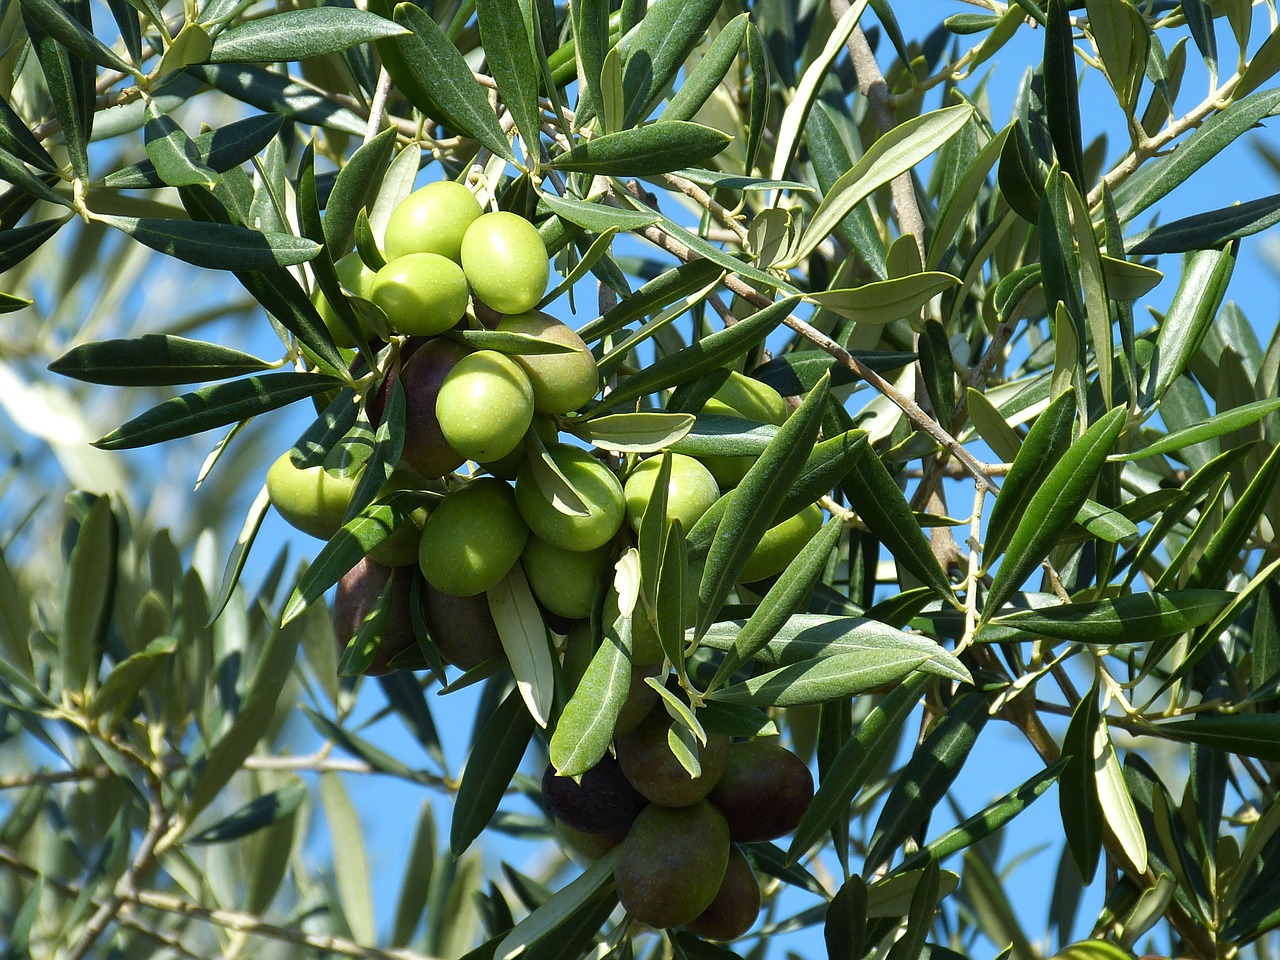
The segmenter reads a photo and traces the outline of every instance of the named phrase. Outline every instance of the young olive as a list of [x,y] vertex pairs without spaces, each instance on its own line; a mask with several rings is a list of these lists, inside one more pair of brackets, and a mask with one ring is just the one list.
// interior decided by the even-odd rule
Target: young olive
[[497,326],[497,330],[525,334],[572,347],[574,352],[518,355],[516,359],[526,371],[534,388],[536,410],[541,413],[562,414],[576,410],[595,396],[599,389],[599,377],[595,358],[583,340],[570,328],[558,319],[536,311],[504,317]]
[[548,611],[571,620],[590,617],[598,581],[609,566],[611,551],[608,543],[594,550],[582,552],[564,550],[537,536],[531,536],[521,557],[521,562],[535,597]]
[[471,481],[451,493],[435,508],[424,527],[419,553],[419,564],[428,583],[444,593],[460,597],[475,596],[495,586],[517,562],[530,533],[516,508],[510,486],[500,479],[483,477]]
[[[689,530],[721,495],[713,475],[702,463],[689,456],[672,453],[671,474],[668,486],[667,515],[673,519],[679,519],[685,532]],[[662,461],[662,456],[654,456],[643,461],[631,472],[624,487],[628,522],[635,531],[639,532],[643,515],[653,495]]]
[[451,260],[434,253],[413,253],[388,262],[375,275],[370,294],[372,300],[386,315],[388,324],[394,332],[412,336],[430,336],[442,333],[455,325],[465,313],[468,301],[467,281],[460,267]]
[[358,474],[340,477],[325,470],[323,466],[299,467],[293,463],[290,452],[286,451],[268,469],[266,483],[269,500],[285,521],[297,529],[321,539],[330,539],[342,525],[342,520],[358,481]]
[[482,350],[465,356],[456,363],[443,380],[436,401],[435,412],[443,437],[452,448],[468,459],[483,463],[499,460],[515,450],[533,421],[533,389],[523,368],[508,356],[491,350]]
[[539,486],[534,476],[532,465],[527,461],[518,471],[515,496],[521,514],[532,531],[555,546],[571,551],[586,551],[598,548],[609,542],[618,531],[624,519],[625,507],[622,486],[609,468],[593,457],[584,449],[564,444],[557,444],[547,450],[553,461],[583,499],[588,512],[584,517],[560,511]]
[[816,504],[810,504],[798,513],[770,528],[756,546],[739,576],[740,582],[749,583],[781,573],[803,548],[821,529],[823,522],[822,509]]
[[473,294],[494,310],[503,314],[520,314],[533,309],[543,297],[550,275],[550,265],[546,249],[536,227],[527,220],[509,211],[484,214],[474,221],[467,230],[461,245],[461,264]]
[[460,263],[462,239],[468,228],[483,212],[479,203],[466,187],[454,181],[438,181],[426,185],[412,193],[395,207],[388,220],[384,239],[384,253],[387,260],[394,260],[412,253],[433,253]]

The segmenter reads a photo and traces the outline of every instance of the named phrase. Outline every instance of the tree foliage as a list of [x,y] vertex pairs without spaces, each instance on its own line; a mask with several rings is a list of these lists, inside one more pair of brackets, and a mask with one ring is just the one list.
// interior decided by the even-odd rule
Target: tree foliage
[[[890,0],[666,0],[312,4],[0,1],[0,344],[0,391],[15,449],[0,554],[0,935],[8,956],[676,957],[875,956],[1269,956],[1279,922],[1280,766],[1280,552],[1280,328],[1262,338],[1226,294],[1241,246],[1277,221],[1276,195],[1169,219],[1166,198],[1195,197],[1192,176],[1280,109],[1280,37],[1273,3],[1142,0],[975,2],[918,40],[903,35]],[[443,178],[535,224],[555,266],[543,308],[567,321],[593,350],[606,390],[551,425],[624,477],[640,457],[682,454],[743,466],[741,479],[686,530],[657,493],[637,525],[615,536],[580,649],[539,608],[518,566],[487,594],[504,652],[461,671],[445,664],[426,625],[387,677],[364,679],[394,616],[389,587],[341,649],[325,601],[334,584],[457,482],[388,487],[409,430],[399,371],[415,345],[338,278],[343,256],[380,268],[389,215],[417,184]],[[752,932],[728,944],[634,923],[617,904],[612,854],[579,871],[556,846],[534,769],[581,775],[610,752],[644,629],[657,638],[672,751],[696,775],[710,736],[779,736],[816,771],[817,793],[790,839],[746,845],[766,906]],[[338,530],[299,567],[261,538],[269,424],[303,409],[294,462],[361,477]],[[402,822],[396,882],[362,837],[374,815],[347,792],[359,778],[396,779],[439,797]],[[1060,863],[1047,918],[1009,883],[1004,827],[1034,817]],[[533,428],[523,443],[537,487],[563,516],[583,516],[589,497]],[[740,582],[766,531],[807,511],[822,518],[779,571]],[[994,750],[1026,753],[1026,781],[995,784],[976,810],[955,784]],[[778,420],[707,406],[733,371],[790,400]],[[521,358],[565,351],[548,338],[486,329],[474,314],[449,338]],[[997,65],[1014,38],[1043,51],[1022,77]],[[551,858],[531,867],[506,856],[511,839],[540,841]],[[1098,137],[1094,109],[1125,117],[1127,141]],[[1191,56],[1204,60],[1208,89],[1183,90]],[[1082,108],[1080,88],[1102,78],[1110,100]],[[1010,116],[993,116],[987,91],[1013,90]],[[198,481],[196,493],[164,487],[166,473]]]

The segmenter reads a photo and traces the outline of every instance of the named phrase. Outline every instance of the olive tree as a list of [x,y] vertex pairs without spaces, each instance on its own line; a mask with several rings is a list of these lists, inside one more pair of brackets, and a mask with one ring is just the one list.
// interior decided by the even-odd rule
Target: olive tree
[[[1280,109],[1280,32],[1271,0],[971,0],[915,38],[892,0],[544,0],[263,4],[252,0],[0,0],[0,385],[12,447],[0,549],[0,937],[10,957],[802,957],[1272,955],[1279,923],[1280,615],[1280,329],[1226,299],[1239,248],[1275,222],[1280,199],[1231,183],[1229,204],[1197,203],[1195,173]],[[1005,838],[1031,820],[1057,873],[1046,905],[1008,879],[1024,853]],[[273,512],[311,534],[301,564],[260,533]],[[1000,58],[1014,41],[1042,52],[1024,73]],[[362,838],[390,813],[398,840],[389,851]],[[653,762],[674,792],[649,794],[639,767]],[[1125,119],[1120,141],[1098,135],[1106,112]],[[987,92],[999,89],[1013,110],[995,116]]]

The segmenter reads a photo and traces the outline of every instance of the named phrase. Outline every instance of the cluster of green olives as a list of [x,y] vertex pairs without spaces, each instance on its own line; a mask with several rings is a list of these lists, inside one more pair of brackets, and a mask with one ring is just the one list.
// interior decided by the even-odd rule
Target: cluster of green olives
[[761,890],[750,862],[740,845],[776,839],[796,829],[812,798],[814,787],[810,770],[798,756],[770,739],[737,740],[711,733],[700,753],[701,774],[692,778],[667,745],[671,717],[659,705],[630,728],[618,725],[614,756],[608,756],[574,782],[548,766],[542,780],[543,802],[565,847],[587,861],[621,845],[614,873],[619,901],[634,919],[659,928],[682,927],[708,939],[729,940],[745,934],[755,922],[761,906]]

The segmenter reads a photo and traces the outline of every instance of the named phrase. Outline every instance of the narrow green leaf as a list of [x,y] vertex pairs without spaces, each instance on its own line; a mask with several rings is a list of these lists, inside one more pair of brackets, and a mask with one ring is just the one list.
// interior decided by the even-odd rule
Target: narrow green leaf
[[219,736],[200,763],[190,792],[181,811],[182,818],[189,824],[217,796],[234,774],[241,770],[245,759],[271,728],[270,720],[275,713],[278,699],[291,674],[302,627],[300,622],[271,631],[259,655],[248,689],[230,726]]
[[370,868],[359,815],[338,774],[327,772],[320,775],[319,793],[327,824],[333,853],[334,878],[343,915],[355,940],[360,943],[374,944],[376,936]]
[[1007,554],[1001,563],[984,603],[983,620],[990,619],[1026,578],[1043,560],[1075,518],[1095,483],[1099,473],[1125,422],[1125,408],[1116,408],[1095,422],[1057,461],[1034,492],[1010,537]]
[[265,484],[259,491],[250,507],[227,560],[215,600],[211,607],[210,615],[204,626],[209,627],[218,619],[232,596],[262,522],[270,505]]
[[1222,301],[1235,265],[1238,244],[1232,244],[1220,250],[1202,250],[1190,254],[1184,259],[1182,275],[1169,308],[1160,326],[1150,373],[1148,395],[1151,401],[1158,402],[1187,367],[1205,337]]
[[192,836],[184,839],[185,844],[210,844],[223,843],[241,839],[293,815],[307,796],[307,789],[301,782],[293,782],[287,786],[262,795],[240,807],[222,819]]
[[214,269],[242,271],[261,270],[298,264],[312,259],[320,248],[314,241],[283,233],[265,232],[229,224],[152,218],[121,217],[98,215],[98,219],[118,229],[154,250],[198,266]]
[[1059,792],[1061,816],[1068,846],[1085,882],[1089,882],[1096,870],[1103,843],[1103,813],[1100,805],[1098,780],[1095,774],[1095,745],[1101,721],[1098,703],[1098,688],[1095,682],[1094,687],[1082,698],[1073,711],[1063,742],[1062,750],[1067,762],[1061,773]]
[[[860,960],[866,953],[865,941],[868,915],[868,896],[866,884],[860,876],[854,875],[847,878],[825,908],[823,932],[828,960]],[[794,860],[794,847],[788,859]]]
[[806,298],[827,310],[860,324],[883,325],[914,315],[935,296],[958,285],[961,280],[947,273],[937,272],[925,272],[868,283],[856,288],[831,290],[810,294]]
[[755,23],[749,23],[746,39],[750,77],[750,89],[748,103],[749,122],[747,128],[747,140],[743,172],[750,177],[756,167],[759,151],[764,139],[770,101],[771,81],[769,61],[760,30]]
[[1121,260],[1102,254],[1101,261],[1108,292],[1116,301],[1134,301],[1143,297],[1157,286],[1163,280],[1164,274],[1155,268],[1126,260]]
[[701,42],[719,9],[717,0],[657,0],[648,6],[634,33],[619,43],[618,48],[623,58],[623,90],[627,109],[623,125],[632,127],[644,120],[674,81],[696,46]]
[[118,557],[120,530],[109,497],[103,496],[94,499],[81,523],[69,558],[64,582],[61,642],[61,683],[69,691],[82,692],[96,682],[97,666],[101,660],[116,598]]
[[326,203],[323,229],[325,245],[335,260],[344,254],[349,248],[357,218],[361,210],[374,206],[396,144],[396,131],[388,129],[360,146],[340,169]]
[[839,541],[842,533],[842,523],[838,517],[826,522],[821,532],[804,547],[770,589],[755,611],[734,639],[732,648],[719,667],[708,689],[714,690],[774,639],[787,621],[806,601],[814,586],[825,570],[828,557]]
[[603,135],[581,143],[567,153],[553,158],[550,165],[554,169],[617,177],[650,176],[701,163],[719,154],[733,138],[717,130],[687,121],[673,121],[659,125],[650,125]]
[[907,871],[919,866],[925,859],[932,857],[939,861],[952,854],[965,849],[995,834],[1021,813],[1058,781],[1067,761],[1061,760],[1042,770],[1014,789],[928,843],[918,852],[907,857],[896,870]]
[[1211,159],[1217,156],[1241,135],[1255,127],[1280,106],[1280,90],[1275,89],[1258,92],[1236,101],[1224,110],[1211,116],[1169,155],[1147,164],[1125,184],[1123,191],[1117,197],[1118,207],[1117,214],[1121,223],[1127,223],[1168,194]]
[[1280,193],[1246,202],[1236,202],[1229,206],[1165,223],[1142,232],[1126,240],[1126,247],[1130,253],[1144,255],[1188,252],[1219,247],[1234,240],[1260,232],[1280,222]]
[[[1233,99],[1238,100],[1252,93],[1271,80],[1280,70],[1280,35],[1272,31],[1248,63],[1233,91]],[[1241,45],[1242,53],[1245,45]]]
[[[966,388],[967,406],[970,420],[981,437],[1004,462],[1011,464],[1015,461],[1022,444],[1021,438],[984,394],[972,388]],[[990,538],[988,534],[988,546],[983,549],[989,549]]]
[[737,61],[749,24],[748,15],[744,13],[737,16],[722,28],[706,52],[688,74],[659,117],[660,122],[691,120],[724,80],[733,64]]
[[432,891],[432,885],[436,856],[436,827],[430,801],[424,801],[421,805],[412,843],[408,847],[405,859],[405,870],[396,907],[390,942],[390,946],[403,947],[410,943],[418,927]]
[[1280,714],[1264,713],[1211,714],[1206,713],[1158,723],[1150,727],[1150,733],[1156,736],[1213,747],[1240,756],[1247,756],[1274,762],[1280,761]]
[[69,214],[60,218],[39,221],[7,230],[0,230],[0,274],[19,264],[57,233],[60,228],[70,220],[72,215]]
[[[1146,873],[1148,860],[1147,842],[1127,787],[1105,717],[1099,723],[1093,748],[1095,777],[1101,812],[1129,863],[1140,873]],[[1216,840],[1218,820],[1214,819],[1214,837]]]
[[356,113],[311,85],[297,82],[285,74],[272,72],[252,64],[224,64],[187,66],[188,72],[231,97],[260,110],[280,114],[304,124],[312,124],[358,136],[364,135],[367,122]]
[[4,149],[0,149],[0,175],[3,179],[31,197],[44,200],[63,207],[72,207],[71,201],[54,190],[50,184],[58,179],[52,174],[38,176],[32,173],[23,162]]
[[[62,127],[63,139],[74,176],[84,182],[90,179],[88,147],[94,124],[95,77],[94,60],[76,57],[59,37],[48,31],[30,6],[23,4],[21,8],[23,21],[45,79],[47,89]],[[69,0],[58,5],[58,9],[92,35],[92,24],[90,6],[87,0]],[[50,11],[54,4],[38,4],[42,13]]]
[[146,151],[157,176],[167,186],[191,186],[198,185],[211,188],[218,182],[218,174],[204,163],[195,144],[178,123],[160,110],[154,99],[147,98],[145,108],[146,116],[145,131]]
[[618,713],[626,701],[631,681],[630,647],[631,641],[631,616],[620,616],[607,630],[577,688],[563,709],[550,742],[550,759],[558,774],[564,776],[576,776],[594,767],[608,750]]
[[549,721],[555,694],[555,673],[547,630],[522,568],[517,564],[496,586],[487,591],[488,605],[521,696],[532,718],[540,726],[545,727]]
[[483,89],[479,86],[465,60],[436,22],[421,8],[406,2],[396,4],[394,15],[396,22],[409,29],[412,35],[398,38],[395,42],[405,55],[405,60],[415,81],[430,91],[431,98],[449,127],[477,141],[503,159],[514,161],[514,154]]
[[649,413],[615,414],[592,419],[573,431],[581,438],[600,448],[621,453],[655,453],[677,443],[690,433],[696,422],[694,415],[653,412]]
[[951,586],[915,516],[897,483],[874,450],[867,450],[856,461],[852,470],[840,485],[850,503],[857,505],[859,515],[874,535],[893,553],[896,562],[944,598],[952,598]]
[[603,898],[613,902],[613,875],[618,853],[616,849],[606,854],[516,925],[498,945],[493,955],[498,960],[512,960],[533,946],[551,937],[571,923],[576,916]]
[[538,104],[539,69],[529,31],[537,26],[526,21],[531,12],[524,3],[504,3],[499,0],[477,0],[476,9],[480,33],[486,57],[503,101],[511,112],[525,144],[525,152],[531,159],[537,155],[540,141],[540,116]]
[[765,708],[823,703],[861,694],[899,681],[914,671],[919,671],[928,658],[912,647],[901,649],[838,655],[797,662],[723,688],[710,695],[713,699]]
[[230,347],[168,335],[146,334],[137,338],[91,342],[77,346],[49,364],[48,370],[84,382],[124,386],[175,385],[231,378],[272,368],[274,364]]
[[989,717],[990,695],[974,691],[955,701],[916,749],[900,774],[878,818],[864,865],[864,878],[888,860],[894,850],[913,833],[942,799],[959,773]]
[[405,34],[406,28],[369,12],[338,6],[323,6],[309,9],[284,10],[261,18],[238,23],[220,32],[214,40],[208,58],[211,63],[246,63],[298,61],[344,50],[350,47]]
[[124,73],[131,76],[135,74],[135,69],[99,39],[93,32],[90,25],[84,24],[74,16],[68,8],[55,0],[21,0],[22,13],[38,24],[47,34],[65,47],[70,53],[84,61]]
[[972,212],[982,192],[987,189],[989,175],[999,159],[1013,125],[1010,124],[990,139],[970,165],[963,179],[940,210],[938,222],[933,232],[925,262],[931,268],[940,269],[946,265],[952,247]]
[[31,165],[47,173],[57,173],[58,166],[29,128],[27,123],[14,109],[6,98],[0,97],[0,150],[12,155],[12,159]]
[[1126,0],[1087,0],[1086,4],[1091,34],[1097,46],[1107,78],[1123,110],[1131,116],[1135,111],[1148,58],[1148,41],[1149,31],[1141,12]]
[[0,291],[0,314],[14,312],[30,307],[33,301],[7,293]]
[[[715,618],[763,534],[773,525],[779,500],[797,479],[817,437],[829,388],[825,379],[805,399],[799,409],[782,425],[774,439],[751,467],[729,499],[709,550],[698,594],[697,636],[702,636]],[[736,331],[742,323],[728,330]]]
[[961,130],[973,114],[973,108],[966,104],[936,111],[905,121],[876,141],[848,172],[837,181],[823,199],[795,250],[784,266],[796,265],[810,255],[857,204],[897,176],[913,168]]
[[1216,78],[1218,71],[1218,62],[1214,16],[1208,0],[1182,0],[1181,9],[1196,46],[1209,69],[1211,78]]
[[1187,588],[1210,588],[1224,585],[1233,566],[1239,565],[1246,546],[1280,477],[1280,446],[1276,446],[1217,527],[1186,579]]
[[657,222],[660,218],[658,214],[619,208],[569,197],[562,197],[547,192],[539,195],[539,204],[569,222],[595,233],[603,233],[611,229],[622,231],[640,229]]
[[1078,88],[1070,13],[1066,0],[1049,0],[1047,7],[1048,22],[1046,26],[1043,65],[1046,120],[1057,160],[1062,169],[1080,189],[1086,189],[1083,172],[1083,149]]
[[145,446],[190,435],[249,418],[314,395],[338,385],[339,380],[319,374],[287,372],[253,376],[211,386],[165,401],[113,430],[94,443],[98,448],[112,450]]
[[518,690],[512,690],[480,727],[475,736],[457,793],[450,829],[450,850],[455,858],[460,857],[485,829],[497,811],[503,797],[517,770],[536,727]]
[[170,636],[163,636],[151,641],[145,648],[129,656],[115,665],[104,679],[89,705],[88,713],[95,718],[109,717],[103,725],[107,730],[115,725],[116,718],[133,705],[137,696],[156,670],[177,648],[177,638]]
[[1004,552],[1035,494],[1071,444],[1076,408],[1075,390],[1070,388],[1056,398],[1036,420],[1017,453],[989,516],[987,532],[983,545],[983,564],[987,567]]
[[1226,591],[1209,589],[1189,589],[1185,590],[1132,594],[1108,600],[1078,602],[1018,612],[995,618],[991,623],[1065,640],[1095,644],[1142,643],[1177,635],[1211,622],[1232,600],[1235,595]]

